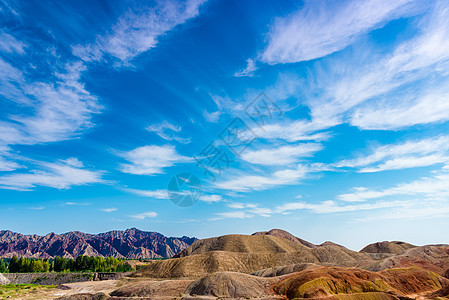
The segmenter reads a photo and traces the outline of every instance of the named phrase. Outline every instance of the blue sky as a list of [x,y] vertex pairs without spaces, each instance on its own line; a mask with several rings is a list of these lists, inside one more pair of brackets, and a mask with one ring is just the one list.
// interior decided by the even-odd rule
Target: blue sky
[[[185,235],[203,237],[281,228],[314,243],[331,240],[357,250],[369,243],[381,240],[404,240],[416,244],[449,243],[445,230],[449,225],[449,1],[380,0],[346,1],[221,1],[217,0],[163,1],[1,1],[0,7],[0,228],[26,233],[64,232],[78,230],[93,233],[134,227],[176,236]],[[173,204],[168,197],[167,186],[172,177],[183,172],[191,173],[201,180],[202,193],[196,205],[182,208]],[[240,123],[239,140],[243,141],[236,155],[222,137],[236,120]],[[230,160],[226,166],[208,165],[209,174],[199,163],[211,158],[204,149],[214,149]],[[260,104],[265,104],[265,118],[253,117]]]

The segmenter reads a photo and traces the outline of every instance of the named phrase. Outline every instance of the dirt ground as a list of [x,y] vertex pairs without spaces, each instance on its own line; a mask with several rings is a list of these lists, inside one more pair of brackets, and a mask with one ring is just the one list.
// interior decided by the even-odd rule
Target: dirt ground
[[83,293],[91,293],[93,294],[101,292],[108,293],[113,291],[118,288],[121,284],[119,280],[108,280],[104,281],[93,281],[73,283],[65,284],[57,288],[41,290],[31,291],[19,296],[13,299],[28,300],[39,300],[56,299],[60,297]]

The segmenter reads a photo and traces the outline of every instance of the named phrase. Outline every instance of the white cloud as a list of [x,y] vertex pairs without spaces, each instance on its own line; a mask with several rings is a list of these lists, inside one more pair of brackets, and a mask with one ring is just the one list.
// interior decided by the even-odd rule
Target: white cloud
[[42,206],[38,206],[36,207],[29,207],[30,210],[42,210],[46,208]]
[[247,218],[251,218],[255,216],[267,217],[271,217],[271,215],[275,213],[273,210],[265,207],[259,207],[259,205],[254,203],[245,203],[231,202],[226,204],[228,207],[234,209],[238,209],[238,211],[227,212],[221,213],[216,213],[217,217],[210,219],[213,220],[217,220],[233,218],[237,218],[242,219]]
[[66,202],[62,205],[69,206],[87,206],[92,205],[91,203],[79,202],[74,202],[70,201],[72,202]]
[[59,161],[54,163],[42,162],[35,162],[41,167],[38,169],[33,169],[26,173],[16,173],[0,176],[0,188],[5,189],[9,189],[27,191],[31,190],[37,186],[43,186],[61,189],[68,189],[74,186],[85,185],[95,183],[102,183],[106,182],[102,179],[103,171],[92,171],[85,168],[74,167],[63,161]]
[[241,158],[246,161],[254,164],[269,165],[285,165],[295,163],[297,163],[300,158],[312,156],[316,152],[322,150],[322,145],[317,143],[305,143],[301,144],[284,146],[278,148],[270,149],[265,149],[253,151],[246,151],[242,154]]
[[261,207],[255,207],[247,211],[249,212],[263,217],[269,217],[274,213],[272,209]]
[[[168,191],[164,189],[152,190],[143,190],[124,188],[123,190],[127,191],[140,196],[153,198],[160,199],[169,199]],[[214,203],[221,202],[223,199],[221,195],[213,194],[210,194],[206,195],[201,195],[198,200],[208,203]]]
[[101,209],[101,211],[106,212],[108,213],[117,211],[119,209],[115,208],[103,208],[105,209]]
[[121,164],[120,170],[125,173],[140,175],[151,175],[163,173],[163,168],[170,167],[178,163],[183,163],[190,162],[191,159],[180,155],[176,152],[175,147],[170,145],[158,146],[153,145],[151,146],[145,146],[137,148],[128,152],[121,153],[117,154],[131,163],[125,164]]
[[204,195],[200,196],[199,200],[204,202],[211,203],[221,202],[222,201],[222,197],[221,195],[211,194],[209,195]]
[[140,196],[153,198],[160,199],[169,199],[168,193],[167,190],[163,189],[153,190],[142,190],[125,188],[124,190],[135,194]]
[[219,189],[228,190],[235,192],[248,192],[264,190],[278,186],[296,184],[301,179],[305,178],[308,172],[308,168],[299,164],[296,169],[285,169],[276,171],[266,176],[256,175],[250,175],[242,173],[236,175],[234,174],[232,179],[215,182],[215,187]]
[[380,202],[376,203],[367,203],[351,205],[340,205],[333,201],[326,201],[316,204],[302,202],[286,203],[275,208],[276,212],[281,213],[290,211],[295,210],[310,210],[316,213],[334,213],[351,212],[365,210],[374,210],[379,209],[396,207],[405,205],[405,203],[401,201]]
[[9,53],[14,53],[23,54],[25,53],[24,48],[26,48],[26,44],[21,41],[19,41],[13,36],[1,30],[0,33],[0,51],[3,51]]
[[373,214],[369,216],[365,216],[362,218],[355,219],[355,221],[364,222],[368,222],[384,220],[405,220],[430,219],[434,219],[443,217],[447,217],[449,214],[449,202],[431,201],[427,201],[424,203],[421,201],[411,201],[408,205],[403,207],[390,209],[381,213]]
[[236,211],[234,212],[228,212],[216,213],[217,217],[213,218],[210,219],[210,221],[222,220],[223,219],[242,219],[251,218],[255,216],[253,214],[249,214],[246,212],[240,211]]
[[84,165],[78,158],[72,157],[65,160],[59,160],[62,162],[70,166],[78,168],[83,168],[84,166]]
[[331,136],[331,134],[327,132],[317,132],[332,127],[339,124],[335,120],[327,119],[328,120],[322,119],[321,120],[311,121],[300,120],[276,122],[252,129],[259,138],[270,139],[280,139],[288,142],[307,141],[321,141],[328,140]]
[[79,45],[73,47],[73,53],[85,61],[100,61],[106,54],[119,60],[126,64],[135,57],[155,47],[158,42],[158,38],[166,34],[177,26],[199,15],[199,8],[206,0],[188,0],[186,1],[157,1],[154,7],[139,7],[134,10],[131,10],[121,17],[113,27],[111,31],[98,37],[94,43],[85,46]]
[[449,90],[447,87],[449,80],[445,80],[444,86],[434,86],[430,89],[425,89],[419,92],[415,95],[406,95],[407,101],[401,101],[404,97],[403,95],[388,100],[394,105],[387,104],[383,101],[376,104],[370,104],[360,108],[355,111],[351,119],[351,125],[356,126],[365,130],[395,130],[408,127],[419,124],[426,124],[438,122],[443,122],[449,120]]
[[362,187],[356,188],[355,192],[344,194],[337,196],[341,200],[351,202],[360,202],[394,196],[419,196],[422,202],[427,199],[449,199],[449,174],[444,171],[440,171],[432,177],[423,177],[409,183],[402,183],[390,188],[376,190],[372,190]]
[[217,111],[210,113],[205,110],[203,110],[203,115],[205,119],[209,122],[215,123],[218,122],[221,112],[219,111]]
[[255,61],[252,59],[247,59],[247,66],[242,70],[235,73],[234,74],[235,77],[253,77],[254,75],[254,73],[257,69]]
[[130,215],[129,217],[136,219],[143,220],[147,218],[153,218],[157,217],[158,214],[155,212],[146,212],[142,213],[134,215]]
[[[311,121],[302,120],[286,121],[277,124],[268,124],[264,130],[259,130],[260,137],[273,138],[277,137],[290,141],[305,140],[316,134],[328,134],[321,131],[343,123],[349,123],[362,129],[391,130],[403,129],[415,125],[449,121],[448,89],[449,77],[449,14],[444,1],[436,1],[417,8],[424,11],[416,22],[409,22],[409,26],[418,32],[411,39],[391,44],[391,51],[374,47],[373,42],[368,46],[362,43],[351,49],[336,56],[327,58],[315,63],[305,82],[297,81],[298,92],[303,96],[304,103],[310,110]],[[360,2],[360,7],[349,14],[349,21],[353,22],[353,15],[359,14],[365,2]],[[380,9],[386,12],[402,2],[387,4]],[[307,2],[305,8],[297,14],[302,14],[319,2]],[[334,26],[334,20],[322,18],[322,21]],[[285,20],[297,18],[295,14]],[[338,16],[345,9],[336,11]],[[341,23],[336,23],[336,29],[340,28]],[[303,39],[304,43],[309,43],[310,39]],[[374,1],[368,1],[369,5],[374,5]],[[290,33],[286,30],[286,37]],[[373,14],[376,18],[376,9]],[[347,9],[351,6],[343,6]],[[333,8],[328,10],[335,12]],[[322,35],[316,35],[319,39]]]
[[[314,116],[326,117],[341,114],[348,111],[349,123],[362,129],[396,130],[419,124],[426,124],[448,120],[449,108],[446,100],[449,95],[448,85],[449,65],[449,12],[443,2],[436,2],[435,7],[423,17],[418,25],[420,32],[413,38],[399,44],[392,53],[382,57],[371,52],[368,60],[366,54],[362,56],[356,55],[356,59],[349,59],[350,63],[345,67],[344,72],[340,72],[334,76],[325,75],[328,79],[322,83],[327,86],[325,94],[333,100],[327,104],[317,103],[313,110]],[[342,70],[341,62],[334,67]]]
[[277,19],[269,34],[268,43],[260,58],[264,62],[271,64],[284,63],[291,63],[310,60],[322,57],[343,49],[353,42],[357,37],[372,30],[382,26],[388,21],[398,18],[405,14],[410,8],[407,4],[411,3],[411,0],[388,1],[384,0],[349,0],[347,1],[306,1],[303,7],[298,11],[284,18]]
[[167,121],[163,121],[162,123],[156,124],[151,125],[147,127],[146,128],[147,131],[156,133],[159,136],[165,140],[170,141],[174,140],[181,143],[185,144],[190,143],[190,139],[188,138],[182,138],[177,136],[172,132],[179,132],[182,130],[181,126],[177,126],[172,124]]
[[[267,98],[277,106],[275,110],[275,106],[270,106],[272,116],[271,117],[272,121],[277,121],[283,113],[290,111],[299,106],[301,101],[297,98],[301,89],[301,84],[305,81],[294,73],[286,73],[288,72],[279,74],[274,84],[268,86],[262,90],[258,89],[248,89],[244,94],[237,97],[228,95],[223,95],[209,94],[218,109],[217,111],[210,113],[204,109],[203,114],[205,119],[210,122],[217,122],[220,116],[225,113],[237,116],[241,116],[246,108],[257,98]],[[267,117],[266,119],[267,123],[269,121]]]
[[0,76],[0,95],[20,105],[21,111],[26,108],[31,109],[34,113],[30,115],[20,115],[9,114],[9,121],[2,121],[0,132],[0,145],[31,144],[60,141],[74,137],[84,130],[92,126],[91,119],[92,115],[100,112],[101,107],[98,103],[98,99],[85,90],[84,86],[80,79],[81,74],[86,67],[78,63],[66,65],[64,71],[55,73],[56,82],[27,82],[22,72],[0,59],[0,66],[4,66],[7,71]]
[[0,171],[12,171],[16,169],[20,168],[20,165],[17,163],[13,161],[7,159],[1,156],[1,153],[0,156]]
[[234,202],[230,202],[226,205],[230,208],[236,209],[251,208],[256,208],[257,206],[257,204],[251,203],[246,203]]
[[358,172],[376,172],[426,166],[447,162],[449,159],[447,152],[449,149],[449,136],[439,136],[441,137],[427,138],[422,140],[412,141],[407,141],[403,143],[375,147],[371,154],[353,159],[340,161],[332,165],[335,167],[340,168],[350,167],[348,168],[360,168]]

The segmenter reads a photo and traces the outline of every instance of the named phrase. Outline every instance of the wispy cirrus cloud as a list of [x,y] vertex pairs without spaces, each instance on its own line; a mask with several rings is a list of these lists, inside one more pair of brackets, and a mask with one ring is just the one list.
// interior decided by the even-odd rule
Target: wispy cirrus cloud
[[160,146],[152,145],[150,146],[142,146],[127,152],[120,152],[116,154],[129,162],[130,163],[122,164],[120,166],[120,170],[125,173],[140,175],[151,175],[163,173],[163,169],[174,165],[178,163],[192,162],[192,159],[178,154],[174,146],[168,145]]
[[295,184],[301,179],[305,178],[310,170],[307,167],[299,164],[296,168],[278,170],[264,176],[260,175],[254,175],[247,173],[234,174],[230,179],[226,179],[219,181],[214,184],[215,188],[237,192],[248,192],[264,190],[279,186]]
[[152,212],[145,212],[138,214],[132,215],[130,215],[128,216],[134,219],[143,220],[147,218],[153,218],[157,217],[158,214],[156,212],[150,211]]
[[34,210],[42,210],[46,208],[43,206],[36,206],[34,207],[30,207],[27,209]]
[[257,69],[256,65],[255,60],[251,59],[247,59],[247,66],[242,70],[235,73],[234,74],[235,77],[253,77],[254,75],[254,73]]
[[82,202],[78,202],[68,201],[70,202],[66,202],[61,205],[66,206],[88,206],[92,205],[92,203]]
[[365,173],[385,171],[386,170],[394,170],[418,167],[429,166],[449,161],[449,136],[441,136],[439,137],[427,138],[420,140],[408,141],[401,143],[374,147],[369,155],[357,157],[356,159],[343,160],[332,165],[337,168],[357,168],[359,172]]
[[100,209],[101,211],[109,213],[114,212],[118,210],[117,208],[103,208],[105,209]]
[[135,57],[155,47],[158,43],[158,39],[179,25],[199,15],[199,8],[207,0],[193,0],[181,1],[172,0],[168,1],[157,1],[153,7],[149,7],[141,6],[124,14],[116,23],[109,32],[99,35],[93,43],[85,45],[79,45],[73,46],[73,54],[85,61],[99,61],[108,56],[120,61],[119,65],[128,64]]
[[9,189],[21,191],[29,191],[38,186],[42,186],[60,189],[68,189],[74,186],[85,185],[96,183],[105,183],[106,181],[102,179],[104,172],[102,171],[93,171],[88,169],[81,165],[75,166],[66,161],[61,160],[53,163],[45,162],[34,162],[39,168],[32,169],[26,173],[14,173],[0,176],[0,189]]
[[300,144],[282,146],[275,148],[269,149],[265,149],[250,151],[245,151],[242,155],[243,160],[253,164],[268,165],[286,165],[294,163],[297,163],[300,158],[309,157],[313,155],[314,153],[323,149],[323,145],[316,143],[304,143]]
[[[298,91],[304,96],[303,103],[310,111],[310,120],[285,120],[269,123],[257,132],[261,138],[274,138],[279,137],[291,142],[304,139],[326,138],[329,134],[324,131],[346,122],[363,130],[402,130],[411,126],[443,122],[449,121],[449,107],[446,100],[449,96],[448,84],[449,80],[449,29],[449,14],[443,1],[434,1],[417,9],[421,13],[413,25],[418,33],[411,38],[393,43],[388,51],[376,49],[375,44],[360,45],[354,49],[341,53],[337,57],[325,58],[313,65],[313,72],[309,73],[307,83],[297,82]],[[409,6],[406,1],[385,5],[386,11],[398,4],[399,11],[409,7],[415,9],[416,5]],[[305,6],[320,5],[308,1]],[[352,5],[363,5],[352,1]],[[374,4],[373,1],[364,1]]]
[[249,89],[244,93],[236,96],[232,96],[224,93],[218,94],[209,93],[209,94],[217,109],[216,111],[210,112],[206,110],[203,110],[203,115],[208,122],[218,122],[220,118],[223,114],[240,115],[245,114],[245,110],[256,98],[260,97],[262,92],[268,97],[270,101],[274,102],[280,111],[276,111],[277,118],[283,113],[284,113],[292,110],[299,106],[302,99],[298,99],[298,95],[300,94],[301,85],[303,84],[304,80],[294,73],[290,72],[282,72],[284,73],[279,73],[274,83],[262,89]]
[[137,189],[125,188],[122,190],[129,192],[143,197],[147,197],[159,199],[169,199],[168,193],[166,189],[150,190],[143,190]]
[[3,30],[1,30],[0,33],[0,51],[3,51],[7,53],[11,53],[24,54],[26,50],[24,50],[27,46],[24,42],[17,40],[13,35],[9,34]]
[[337,197],[341,200],[348,202],[363,202],[369,200],[380,199],[393,196],[419,196],[422,201],[426,199],[448,199],[449,197],[449,175],[446,171],[441,171],[430,177],[423,177],[409,183],[402,183],[392,187],[381,189],[370,189],[363,187],[358,187],[354,189],[354,192],[340,195]]
[[225,219],[241,219],[252,218],[256,216],[264,217],[268,218],[275,213],[272,209],[264,207],[260,207],[259,204],[253,203],[248,203],[231,202],[227,203],[228,208],[237,209],[235,211],[216,213],[216,217],[209,219],[213,221]]
[[2,121],[2,128],[0,132],[0,143],[4,145],[25,144],[32,144],[65,140],[78,135],[84,130],[92,126],[91,119],[92,115],[100,112],[102,107],[98,104],[98,99],[85,90],[84,85],[80,80],[81,73],[85,70],[85,66],[77,63],[66,65],[64,70],[55,74],[57,82],[40,82],[27,80],[22,72],[8,63],[0,59],[0,66],[4,66],[7,71],[0,76],[0,95],[20,105],[34,111],[32,115],[11,114],[8,121]]
[[185,144],[190,143],[190,138],[183,138],[175,135],[178,133],[182,130],[181,126],[174,125],[165,120],[161,123],[155,124],[150,125],[146,127],[146,131],[153,132],[165,140],[170,141],[174,140],[181,143]]
[[[122,190],[144,197],[146,197],[158,199],[170,199],[168,192],[166,189],[149,190],[143,190],[135,189],[125,188]],[[203,194],[197,199],[199,200],[208,203],[217,203],[223,201],[223,199],[222,195],[216,194]]]
[[223,199],[221,195],[213,194],[210,194],[206,195],[201,195],[199,199],[201,201],[209,203],[214,203],[221,202]]
[[15,161],[14,161],[12,157],[15,156],[11,153],[11,149],[9,147],[3,146],[0,145],[0,171],[12,171],[17,169],[21,167],[22,166]]
[[211,221],[215,221],[225,219],[242,219],[251,218],[255,216],[253,215],[243,211],[236,211],[232,212],[226,212],[216,213],[216,217],[208,219]]
[[88,206],[92,205],[91,203],[83,202],[76,202],[71,201],[63,203],[64,206]]
[[352,53],[345,62],[330,60],[327,64],[326,69],[316,73],[318,85],[322,90],[321,98],[310,100],[309,105],[313,119],[335,119],[338,123],[347,122],[362,129],[391,130],[397,130],[420,124],[428,124],[448,120],[447,113],[449,108],[445,100],[448,95],[447,82],[449,82],[449,41],[449,12],[444,7],[444,3],[436,1],[433,6],[421,19],[417,26],[418,34],[411,39],[401,42],[389,53],[376,53],[371,49],[364,48],[360,53]]
[[415,7],[408,5],[414,2],[410,0],[390,1],[363,0],[363,1],[351,0],[345,1],[306,1],[301,9],[286,17],[276,19],[268,36],[268,44],[260,56],[260,60],[269,64],[286,63],[291,63],[310,60],[326,56],[343,49],[353,42],[359,36],[384,25],[388,21],[398,18],[410,12]]
[[402,201],[388,201],[373,203],[353,204],[349,205],[345,204],[339,204],[334,201],[330,200],[329,201],[325,201],[316,204],[304,202],[299,202],[287,203],[276,207],[275,212],[282,213],[297,210],[308,210],[312,211],[316,213],[337,213],[350,212],[382,209],[396,207],[400,207],[408,204]]

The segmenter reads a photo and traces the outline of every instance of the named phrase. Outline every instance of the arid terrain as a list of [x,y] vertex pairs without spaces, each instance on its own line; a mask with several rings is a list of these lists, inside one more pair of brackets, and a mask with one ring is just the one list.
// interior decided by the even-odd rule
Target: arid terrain
[[251,235],[229,235],[199,240],[177,254],[171,259],[151,261],[126,277],[119,280],[95,281],[64,284],[56,288],[30,292],[21,295],[19,299],[299,299],[304,298],[319,299],[436,299],[449,298],[449,245],[440,245],[416,246],[403,242],[381,242],[368,245],[359,252],[352,251],[342,246],[329,242],[316,245],[300,239],[284,231],[276,229]]

